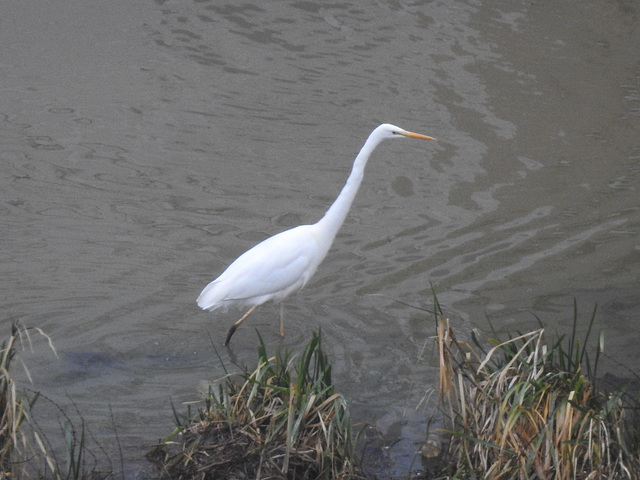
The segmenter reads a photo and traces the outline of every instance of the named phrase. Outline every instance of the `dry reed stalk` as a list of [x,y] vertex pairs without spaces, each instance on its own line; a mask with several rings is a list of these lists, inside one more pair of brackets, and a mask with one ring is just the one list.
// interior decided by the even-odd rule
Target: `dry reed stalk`
[[577,339],[570,339],[569,350],[565,350],[561,341],[557,341],[549,348],[545,342],[545,329],[522,334],[502,342],[496,342],[481,358],[474,348],[463,342],[458,342],[447,320],[440,315],[438,319],[437,338],[440,368],[440,398],[450,422],[449,472],[474,478],[498,479],[502,478],[571,480],[593,478],[624,478],[635,479],[640,477],[640,433],[625,428],[625,415],[630,415],[619,395],[611,397],[597,392],[592,381],[582,374],[582,364],[589,361],[584,348]]

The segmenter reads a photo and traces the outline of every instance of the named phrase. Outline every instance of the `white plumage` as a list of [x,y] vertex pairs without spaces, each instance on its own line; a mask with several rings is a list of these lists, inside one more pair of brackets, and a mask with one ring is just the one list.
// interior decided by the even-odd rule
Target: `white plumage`
[[[230,328],[225,341],[227,346],[236,329],[253,311],[257,306],[271,300],[277,303],[306,285],[326,255],[351,206],[362,180],[366,164],[372,152],[382,140],[390,138],[415,138],[433,140],[431,137],[407,131],[391,124],[382,124],[371,133],[354,161],[352,171],[340,194],[321,220],[312,225],[302,225],[267,238],[237,258],[223,273],[204,288],[197,300],[198,305],[203,309],[211,311],[221,308],[225,310],[231,306],[251,306],[250,310]],[[280,332],[284,336],[284,325],[281,305]]]

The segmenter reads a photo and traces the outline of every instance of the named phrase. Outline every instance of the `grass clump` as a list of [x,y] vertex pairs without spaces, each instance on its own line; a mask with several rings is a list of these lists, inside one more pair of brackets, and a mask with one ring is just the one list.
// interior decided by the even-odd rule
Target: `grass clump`
[[[46,339],[51,350],[57,356],[55,349],[50,339],[41,329],[34,327],[27,327],[18,322],[12,324],[10,336],[0,344],[0,480],[33,478],[59,480],[73,480],[86,479],[99,480],[111,476],[108,472],[102,473],[87,464],[85,458],[88,452],[84,440],[84,423],[80,432],[76,431],[69,418],[65,416],[64,436],[65,458],[64,462],[59,462],[51,445],[34,418],[34,407],[37,401],[45,400],[51,402],[47,397],[36,392],[30,397],[23,390],[18,388],[11,372],[17,362],[21,367],[28,380],[31,381],[31,375],[20,355],[18,347],[32,346],[30,332],[35,332]],[[61,412],[61,408],[54,404]]]
[[443,473],[461,478],[506,479],[640,479],[640,433],[637,428],[637,410],[625,402],[624,392],[602,393],[596,387],[597,365],[603,342],[601,335],[594,364],[590,362],[586,347],[594,316],[591,320],[585,340],[581,343],[576,336],[577,314],[575,310],[573,334],[567,339],[561,336],[549,344],[545,340],[545,330],[541,329],[509,338],[505,341],[492,340],[493,346],[486,351],[473,336],[473,346],[457,340],[446,319],[438,315],[438,340],[440,363],[440,394],[443,408],[450,424]]
[[25,327],[18,323],[14,323],[11,328],[11,334],[0,346],[0,478],[12,477],[19,478],[27,475],[28,467],[32,464],[34,459],[43,459],[53,472],[54,464],[35,428],[35,424],[31,415],[31,410],[38,398],[38,393],[29,399],[18,387],[11,373],[12,365],[17,362],[21,363],[26,376],[31,379],[29,372],[26,366],[21,360],[16,349],[16,344],[20,345],[26,340],[30,344],[29,330],[33,329],[49,341],[49,346],[55,352],[48,336],[39,329]]
[[258,348],[258,364],[254,372],[242,374],[238,379],[228,375],[215,387],[210,387],[204,406],[194,418],[181,419],[177,414],[178,428],[149,454],[160,465],[164,474],[172,479],[224,479],[247,478],[300,480],[346,478],[355,476],[354,456],[350,421],[345,399],[334,391],[331,381],[331,367],[321,348],[321,334],[315,334],[297,360],[290,352],[269,357],[262,339]]

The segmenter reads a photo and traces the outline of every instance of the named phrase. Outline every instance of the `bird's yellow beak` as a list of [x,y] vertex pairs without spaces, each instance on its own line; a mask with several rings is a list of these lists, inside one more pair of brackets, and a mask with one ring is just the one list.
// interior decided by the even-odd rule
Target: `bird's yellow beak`
[[411,132],[404,132],[403,135],[407,137],[419,139],[430,140],[435,140],[435,138],[417,133]]

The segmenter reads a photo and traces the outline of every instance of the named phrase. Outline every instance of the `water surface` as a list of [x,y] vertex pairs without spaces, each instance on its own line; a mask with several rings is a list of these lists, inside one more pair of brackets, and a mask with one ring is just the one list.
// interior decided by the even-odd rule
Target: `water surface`
[[[94,4],[74,0],[47,2],[5,1],[2,29],[0,121],[3,325],[18,318],[49,333],[59,353],[56,359],[40,340],[26,356],[37,389],[61,406],[77,405],[97,441],[110,449],[116,429],[127,462],[137,462],[148,445],[172,429],[170,404],[199,399],[199,389],[223,373],[211,344],[220,345],[229,326],[242,312],[212,315],[199,310],[194,302],[202,287],[252,244],[291,226],[317,221],[339,192],[362,143],[373,128],[385,121],[438,138],[438,142],[386,142],[374,154],[351,212],[326,261],[306,289],[286,302],[287,337],[278,339],[278,307],[265,305],[233,336],[232,353],[239,363],[254,364],[257,327],[271,348],[300,349],[319,326],[333,364],[336,387],[348,397],[355,421],[374,424],[391,446],[389,474],[406,473],[423,433],[428,410],[421,401],[436,384],[436,364],[432,352],[432,286],[461,338],[472,328],[488,331],[487,316],[503,332],[537,327],[536,314],[551,330],[567,331],[575,298],[585,319],[599,304],[598,327],[606,330],[606,349],[617,360],[637,369],[640,260],[638,186],[640,167],[640,74],[638,12],[634,5],[595,1],[554,3],[553,7],[522,2],[388,2],[327,4],[320,2],[113,2]],[[52,406],[41,422],[55,439],[60,422]]]

